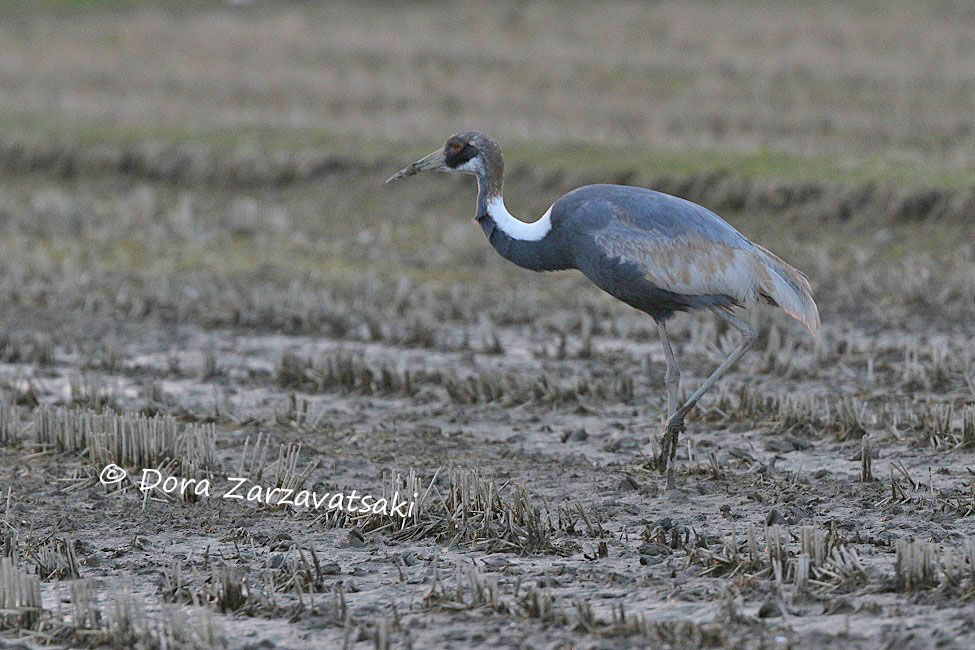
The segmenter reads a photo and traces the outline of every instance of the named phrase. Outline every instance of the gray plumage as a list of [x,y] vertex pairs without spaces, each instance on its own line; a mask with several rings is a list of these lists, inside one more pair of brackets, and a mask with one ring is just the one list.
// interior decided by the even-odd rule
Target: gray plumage
[[[573,190],[558,200],[551,209],[551,229],[542,241],[520,241],[505,235],[487,209],[476,217],[495,248],[503,256],[522,267],[541,271],[577,268],[604,291],[661,321],[680,311],[741,306],[763,299],[775,305],[777,291],[783,284],[787,292],[778,299],[786,303],[787,311],[796,311],[814,333],[819,321],[807,282],[803,276],[764,249],[752,243],[712,211],[680,198],[640,187],[614,185],[589,185]],[[727,264],[743,259],[747,262],[755,282],[741,283],[741,272],[728,277],[739,284],[720,284]],[[668,271],[661,266],[659,256],[678,249],[686,256]],[[791,302],[802,302],[801,310],[790,310]],[[710,261],[693,266],[709,255]],[[699,276],[710,272],[711,278]]]
[[[766,249],[751,242],[712,211],[689,201],[649,189],[618,185],[586,185],[564,195],[535,223],[525,223],[509,215],[502,199],[503,161],[498,143],[479,131],[453,135],[443,147],[394,175],[388,182],[426,170],[465,172],[478,179],[477,221],[497,253],[521,267],[537,271],[578,269],[598,287],[627,304],[648,314],[657,321],[667,360],[668,418],[660,457],[663,465],[673,456],[678,434],[683,428],[683,418],[709,387],[750,347],[756,335],[750,326],[731,314],[732,308],[748,306],[760,301],[779,306],[815,334],[821,321],[806,277]],[[679,372],[664,324],[676,311],[711,310],[740,330],[743,342],[682,406],[677,408]]]

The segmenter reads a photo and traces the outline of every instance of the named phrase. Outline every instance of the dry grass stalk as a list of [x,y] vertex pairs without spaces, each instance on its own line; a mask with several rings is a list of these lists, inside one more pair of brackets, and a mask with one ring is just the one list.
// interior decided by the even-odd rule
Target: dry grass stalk
[[551,536],[554,531],[554,525],[541,507],[534,505],[532,497],[520,487],[516,487],[513,499],[509,502],[502,498],[500,488],[492,479],[483,478],[477,470],[452,470],[449,475],[450,485],[443,503],[445,528],[440,532],[440,537],[452,540],[456,543],[466,543],[477,549],[486,550],[516,550],[522,552],[551,551],[560,552],[567,550],[555,544]]
[[969,600],[975,597],[975,539],[969,539],[966,543],[964,551],[964,557],[967,564],[967,582],[966,589],[962,596],[962,600]]
[[812,572],[815,578],[809,581],[819,593],[829,593],[843,589],[851,589],[866,582],[867,575],[863,568],[858,555],[855,550],[844,545],[835,545],[829,552],[829,556],[818,566]]
[[826,559],[828,552],[827,533],[821,527],[807,525],[800,528],[800,552],[808,557],[812,567],[820,567]]
[[[260,571],[264,581],[263,587],[255,586],[244,569],[223,564],[213,567],[209,573],[202,575],[193,568],[187,572],[179,562],[174,562],[164,573],[160,585],[161,596],[165,601],[183,605],[208,606],[225,613],[253,615],[279,612],[279,608],[272,598],[274,592],[289,591],[296,593],[300,600],[303,594],[323,590],[322,577],[324,573],[316,558],[314,567],[310,567],[306,573],[294,563],[286,563],[274,568],[266,567]],[[306,559],[302,556],[301,563],[307,565]]]
[[[192,589],[189,577],[184,570],[181,562],[177,560],[172,563],[163,573],[160,586],[160,590],[164,600],[180,604],[186,604],[201,605],[205,603],[199,598],[198,592]],[[193,568],[191,573],[199,582],[199,576]]]
[[433,513],[438,512],[430,495],[439,474],[439,468],[425,488],[419,475],[411,468],[405,477],[397,473],[390,475],[388,481],[384,481],[380,498],[390,502],[395,498],[413,503],[412,508],[408,508],[407,517],[402,517],[395,513],[381,514],[367,513],[350,518],[351,523],[366,532],[373,533],[388,530],[393,538],[398,540],[415,539],[431,533],[437,526],[431,521]]
[[964,408],[962,419],[962,429],[961,442],[964,446],[969,447],[975,446],[975,404]]
[[896,544],[896,583],[898,591],[912,591],[926,589],[937,583],[934,547],[929,541],[899,539]]
[[223,625],[206,609],[199,611],[189,621],[183,612],[177,609],[166,608],[151,614],[147,612],[142,598],[127,592],[123,592],[115,597],[108,615],[108,625],[103,636],[105,641],[119,648],[182,648],[198,650],[229,647]]
[[783,582],[784,572],[787,565],[788,556],[783,543],[781,526],[777,525],[772,525],[767,527],[766,531],[767,559],[771,574],[777,582]]
[[75,555],[73,543],[60,539],[55,539],[40,547],[33,556],[32,559],[36,565],[38,574],[43,582],[55,578],[60,580],[80,578],[80,565]]
[[288,388],[299,388],[310,392],[349,391],[365,394],[398,395],[411,395],[415,392],[414,381],[410,373],[385,364],[377,368],[369,366],[362,357],[344,353],[328,353],[312,358],[303,357],[291,352],[287,352],[282,355],[275,372],[275,382],[279,385]]
[[32,417],[34,441],[40,446],[53,449],[59,452],[69,451],[80,451],[88,448],[90,443],[89,437],[92,426],[91,420],[98,415],[93,411],[81,409],[68,409],[61,407],[39,407],[33,411]]
[[[301,490],[310,475],[318,466],[319,460],[310,461],[303,469],[299,470],[299,460],[302,443],[280,444],[277,459],[267,464],[269,441],[263,432],[259,432],[255,442],[252,446],[250,436],[246,438],[238,470],[237,477],[248,478],[255,484],[263,484],[266,476],[271,486],[297,492]],[[275,507],[274,503],[268,504],[264,506]]]
[[264,588],[277,592],[295,592],[301,598],[302,594],[324,593],[329,590],[328,577],[338,574],[340,570],[337,562],[323,565],[313,549],[308,549],[307,553],[299,548],[297,558],[290,557],[262,569]]
[[176,419],[171,416],[157,416],[148,418],[132,414],[119,415],[106,412],[92,417],[93,426],[89,438],[90,449],[89,458],[97,468],[113,463],[126,467],[147,468],[156,466],[167,461],[180,458],[180,432]]
[[210,594],[212,601],[221,612],[238,612],[250,603],[252,593],[245,579],[237,571],[226,566],[219,566],[213,576]]
[[476,470],[453,469],[449,473],[445,493],[435,486],[436,474],[426,487],[415,472],[411,471],[406,477],[396,474],[383,487],[382,497],[391,500],[397,492],[401,501],[412,501],[413,505],[407,507],[407,518],[392,512],[385,514],[366,514],[350,518],[343,513],[320,515],[337,523],[351,523],[366,533],[386,532],[395,540],[411,540],[430,537],[490,552],[505,551],[523,553],[541,552],[562,554],[574,552],[579,546],[573,541],[556,541],[556,533],[575,535],[577,522],[583,520],[591,536],[599,536],[602,530],[598,523],[591,520],[579,506],[576,510],[561,506],[553,511],[519,486],[514,486],[510,498],[506,497],[506,485],[499,485]]
[[11,558],[3,556],[0,560],[0,629],[22,629],[31,630],[37,627],[42,612],[40,582],[39,576],[26,574],[18,569]]
[[21,417],[21,408],[11,404],[4,398],[0,398],[0,446],[12,446],[18,444],[20,440],[22,432]]
[[318,467],[319,462],[317,459],[309,462],[301,472],[298,467],[302,443],[280,444],[277,460],[271,463],[268,468],[273,486],[291,490],[295,492],[299,491],[304,485],[311,472]]
[[797,589],[804,590],[808,588],[809,584],[811,558],[806,553],[802,553],[797,559],[794,572],[794,584]]
[[71,626],[76,634],[92,631],[104,631],[105,623],[103,613],[98,607],[95,590],[91,581],[87,580],[74,580],[69,583],[69,590],[71,605]]
[[872,471],[872,447],[870,443],[870,436],[866,434],[861,437],[861,471],[860,478],[861,482],[872,482],[874,479]]
[[69,401],[72,406],[96,409],[100,409],[110,406],[116,402],[116,387],[107,385],[104,378],[99,375],[72,375],[69,381]]
[[717,576],[719,575],[728,579],[740,574],[757,569],[760,560],[758,547],[754,529],[754,525],[750,525],[745,546],[747,556],[743,554],[737,536],[737,530],[733,529],[731,533],[723,538],[721,551],[716,553],[704,548],[696,548],[691,551],[689,562],[702,561],[706,566],[699,575]]
[[343,353],[330,353],[308,358],[289,352],[282,355],[275,372],[275,382],[282,387],[315,392],[341,391],[384,396],[415,396],[424,385],[441,386],[451,401],[463,404],[501,403],[515,405],[531,402],[553,405],[576,402],[582,397],[622,402],[632,401],[634,391],[633,378],[624,374],[606,378],[580,377],[569,383],[544,373],[530,379],[505,372],[483,370],[474,374],[460,373],[453,369],[437,372],[401,370],[388,364],[377,366],[367,363],[362,357]]
[[181,428],[174,416],[147,416],[131,413],[119,414],[109,410],[98,412],[89,409],[40,406],[32,413],[33,435],[36,444],[59,452],[72,451],[86,452],[87,461],[98,469],[112,463],[131,468],[155,468],[170,462],[184,463],[211,471],[216,468],[215,440],[216,433],[213,425],[191,425]]
[[493,612],[508,613],[513,611],[511,605],[499,599],[498,583],[496,578],[486,578],[471,565],[464,567],[458,564],[455,568],[452,585],[445,584],[436,576],[431,590],[424,598],[424,605],[450,610],[461,610],[485,608]]

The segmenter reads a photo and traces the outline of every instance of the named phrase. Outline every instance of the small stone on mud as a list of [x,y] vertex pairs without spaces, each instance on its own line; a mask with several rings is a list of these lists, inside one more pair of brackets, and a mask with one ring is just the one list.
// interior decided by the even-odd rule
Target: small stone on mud
[[639,484],[630,476],[625,476],[620,482],[618,488],[624,490],[629,489],[636,490],[639,488]]
[[671,549],[666,545],[655,542],[649,542],[641,545],[639,549],[640,556],[646,555],[648,556],[671,555]]
[[584,428],[580,428],[573,430],[564,432],[561,439],[563,443],[584,441],[588,438],[588,434]]
[[771,600],[767,600],[759,607],[758,614],[759,618],[765,618],[780,617],[783,613],[781,608],[777,601]]
[[563,583],[556,578],[551,576],[543,576],[538,579],[538,587],[543,588],[551,589],[563,587]]
[[506,558],[498,556],[492,556],[483,561],[484,565],[494,570],[502,570],[507,568],[511,563]]
[[[244,650],[272,650],[278,646],[274,643],[266,638],[258,643],[254,643],[243,646]],[[250,632],[247,636],[251,636]]]
[[641,441],[637,436],[627,435],[623,435],[609,441],[603,448],[603,451],[610,452],[626,452],[638,449],[641,445]]
[[786,436],[774,438],[766,441],[766,450],[782,453],[786,453],[808,449],[812,445],[808,441],[796,436]]
[[659,527],[664,530],[670,530],[673,526],[673,522],[672,518],[668,516],[664,516],[656,520],[652,525],[654,527]]
[[355,546],[360,546],[365,544],[365,538],[361,530],[357,527],[352,527],[349,531],[348,535],[349,543]]
[[320,573],[323,575],[341,575],[341,570],[340,565],[336,562],[329,562],[331,563],[322,564],[320,568]]
[[755,460],[754,456],[746,449],[738,447],[739,448],[733,448],[729,450],[729,454],[733,457],[739,459],[745,460],[750,462],[754,462]]
[[792,435],[788,435],[784,437],[787,441],[791,443],[796,450],[804,450],[808,449],[812,447],[812,443],[808,440],[804,438],[797,436]]
[[838,597],[827,602],[824,608],[824,614],[849,614],[857,611],[855,606],[851,603],[849,599],[844,597]]

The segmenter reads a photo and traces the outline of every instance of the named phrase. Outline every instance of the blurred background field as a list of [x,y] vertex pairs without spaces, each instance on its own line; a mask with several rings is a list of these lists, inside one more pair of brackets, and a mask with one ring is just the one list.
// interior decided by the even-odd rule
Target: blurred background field
[[344,151],[441,140],[445,134],[474,124],[535,163],[550,157],[572,164],[591,159],[590,148],[635,162],[660,159],[679,168],[698,168],[716,154],[723,165],[743,163],[750,173],[803,175],[847,177],[864,173],[863,162],[878,179],[912,162],[923,180],[940,171],[949,179],[970,181],[975,139],[970,119],[975,105],[975,15],[965,2],[683,3],[384,3],[241,3],[241,7],[193,0],[158,2],[4,2],[1,34],[4,44],[0,83],[4,128],[100,141],[200,139],[217,144],[255,143],[281,147],[322,146]]
[[[971,471],[975,412],[975,8],[968,2],[284,2],[11,0],[0,5],[0,487],[12,490],[0,547],[42,585],[42,616],[0,614],[0,629],[42,642],[239,647],[235,639],[299,647],[345,644],[459,646],[789,645],[962,644],[973,632],[963,602],[975,593]],[[507,207],[531,221],[563,193],[589,181],[651,186],[698,201],[810,275],[824,323],[815,342],[781,314],[758,310],[759,344],[689,422],[688,447],[680,451],[682,495],[666,494],[649,454],[663,412],[663,359],[650,318],[614,303],[576,274],[531,274],[501,260],[473,224],[473,181],[437,174],[384,188],[387,176],[466,128],[487,131],[505,148]],[[242,465],[244,440],[261,434],[274,447],[301,441],[305,459],[321,460],[305,485],[379,492],[413,469],[442,496],[405,535],[381,521],[282,515],[279,511],[170,501],[145,514],[134,497],[105,499],[80,423],[92,414],[165,416],[214,447],[206,463],[182,448],[182,468],[225,474]],[[688,389],[705,376],[735,341],[709,317],[679,317],[673,326]],[[104,617],[62,616],[55,577],[100,579],[94,595],[70,594]],[[189,611],[204,618],[184,636],[170,628]],[[863,481],[863,433],[876,480]],[[338,566],[309,570],[310,550]],[[112,610],[111,594],[125,589],[137,594]],[[140,627],[142,601],[159,626]]]
[[[746,235],[784,226],[794,240],[822,233],[820,222],[866,215],[868,232],[883,223],[941,216],[952,223],[975,209],[972,115],[975,111],[975,15],[967,3],[473,3],[224,3],[192,1],[149,2],[4,2],[0,24],[0,143],[4,164],[29,194],[52,173],[82,187],[64,200],[82,228],[93,227],[91,202],[130,191],[152,196],[148,215],[173,209],[213,227],[205,249],[213,256],[240,255],[240,265],[215,258],[211,271],[258,269],[292,257],[273,255],[255,264],[269,237],[307,263],[306,270],[365,259],[368,272],[386,272],[371,262],[375,255],[393,262],[388,250],[433,248],[448,266],[471,255],[504,269],[465,222],[471,189],[457,179],[426,179],[410,188],[379,189],[383,175],[467,127],[492,133],[506,147],[513,209],[530,221],[566,189],[586,181],[641,182],[697,200],[719,211],[733,210]],[[153,219],[150,229],[100,228],[111,264],[188,266],[196,254],[157,235],[165,220]],[[875,244],[896,256],[917,246],[887,232]],[[343,238],[378,234],[396,241],[359,250]],[[193,209],[213,196],[201,186],[222,186],[221,210]],[[939,253],[936,232],[920,236],[921,253]],[[54,247],[92,247],[69,234]],[[16,240],[8,256],[35,250]],[[429,193],[436,207],[410,198]],[[60,188],[48,188],[41,198],[56,198]],[[949,225],[944,241],[959,240]],[[40,201],[57,211],[57,200]]]

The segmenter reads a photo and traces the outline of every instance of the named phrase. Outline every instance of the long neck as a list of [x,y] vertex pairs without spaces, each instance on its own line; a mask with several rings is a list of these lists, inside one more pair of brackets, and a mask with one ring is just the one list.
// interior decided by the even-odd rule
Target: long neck
[[493,247],[503,257],[524,268],[539,271],[564,269],[569,267],[569,262],[552,236],[551,210],[547,211],[541,218],[532,223],[527,223],[513,217],[506,209],[501,191],[501,184],[478,175],[478,211],[476,219]]

